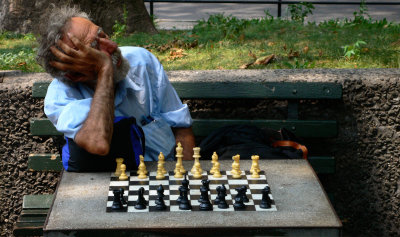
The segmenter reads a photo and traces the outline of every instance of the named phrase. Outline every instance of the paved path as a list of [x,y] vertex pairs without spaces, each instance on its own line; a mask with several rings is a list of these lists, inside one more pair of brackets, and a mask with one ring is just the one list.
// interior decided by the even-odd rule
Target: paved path
[[[222,13],[226,15],[232,15],[241,18],[259,18],[265,16],[264,11],[267,10],[275,17],[277,16],[277,6],[269,4],[225,4],[215,3],[211,4],[191,3],[154,3],[154,13],[156,17],[158,28],[167,29],[188,29],[192,27],[198,19],[207,19],[209,15],[213,14]],[[353,18],[353,12],[359,10],[359,5],[315,5],[314,13],[305,20],[320,22],[329,19],[342,18]],[[400,22],[400,5],[395,6],[391,5],[381,6],[373,6],[372,5],[368,6],[368,14],[374,19],[381,19],[385,18],[391,21]],[[287,5],[282,5],[282,16],[287,18]],[[385,2],[400,2],[399,0],[385,0]],[[147,2],[146,5],[149,11],[149,5]],[[378,2],[380,0],[373,0],[374,2]],[[339,2],[344,0],[335,0]]]

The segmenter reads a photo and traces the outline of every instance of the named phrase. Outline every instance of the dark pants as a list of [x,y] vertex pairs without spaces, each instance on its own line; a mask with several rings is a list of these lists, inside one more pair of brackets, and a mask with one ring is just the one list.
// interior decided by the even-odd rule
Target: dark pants
[[127,170],[136,170],[139,164],[139,155],[144,155],[144,151],[145,143],[143,131],[139,126],[137,126],[135,118],[117,117],[114,121],[114,125],[110,151],[108,155],[103,156],[91,154],[76,144],[72,139],[66,137],[67,141],[63,148],[62,155],[63,165],[65,170],[75,172],[113,171],[116,167],[116,163],[115,159],[120,157],[124,159],[124,163],[127,167]]

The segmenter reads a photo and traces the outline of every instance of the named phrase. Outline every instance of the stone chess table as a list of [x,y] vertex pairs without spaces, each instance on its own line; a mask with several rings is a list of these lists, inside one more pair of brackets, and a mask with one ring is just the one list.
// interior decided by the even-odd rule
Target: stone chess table
[[[44,236],[130,236],[135,235],[144,236],[168,235],[181,236],[185,235],[194,236],[252,236],[256,235],[271,236],[340,236],[342,225],[327,197],[314,171],[306,160],[260,160],[260,169],[265,172],[267,181],[276,206],[277,211],[224,212],[216,211],[174,212],[106,212],[107,200],[110,182],[110,172],[94,173],[79,173],[63,172],[55,197],[44,227]],[[220,160],[221,170],[231,170],[232,160]],[[250,170],[252,160],[240,160],[241,171]],[[146,162],[147,171],[155,171],[157,166],[156,162]],[[212,162],[203,160],[201,163],[203,170],[210,170]],[[165,167],[168,172],[175,168],[175,162],[166,162]],[[190,170],[194,161],[184,161],[185,170]]]

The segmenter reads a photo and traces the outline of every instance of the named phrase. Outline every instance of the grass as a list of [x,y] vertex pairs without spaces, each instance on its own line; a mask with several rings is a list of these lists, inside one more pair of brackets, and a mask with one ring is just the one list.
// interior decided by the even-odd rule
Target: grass
[[[271,69],[296,68],[400,68],[400,25],[383,20],[377,21],[358,15],[352,20],[329,20],[319,24],[272,18],[268,13],[264,19],[241,20],[231,16],[213,15],[207,21],[201,20],[191,31],[162,31],[157,35],[153,36],[141,33],[133,34],[123,37],[114,37],[120,46],[130,45],[145,47],[158,57],[166,70],[196,70],[249,68],[254,69],[266,68]],[[36,43],[33,35],[20,35],[3,32],[0,36],[0,69],[31,71],[36,72],[42,70],[34,61]],[[273,54],[275,59],[266,64],[253,62],[259,59]]]

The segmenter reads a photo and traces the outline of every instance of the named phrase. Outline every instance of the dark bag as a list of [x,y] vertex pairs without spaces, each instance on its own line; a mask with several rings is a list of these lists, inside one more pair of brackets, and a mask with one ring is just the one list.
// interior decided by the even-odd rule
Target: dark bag
[[307,150],[305,146],[301,145],[301,141],[292,133],[286,129],[283,128],[278,131],[270,129],[261,129],[257,127],[249,125],[232,125],[220,128],[210,134],[200,143],[201,155],[203,159],[211,159],[213,152],[217,153],[220,159],[232,159],[232,156],[239,154],[242,159],[250,159],[252,155],[259,155],[261,159],[286,159],[307,158]]
[[112,134],[111,148],[109,154],[105,156],[95,155],[88,152],[79,146],[71,138],[66,138],[67,141],[62,150],[62,158],[64,169],[68,171],[77,172],[108,171],[114,171],[116,167],[116,163],[115,159],[119,157],[124,158],[124,163],[128,170],[136,170],[140,162],[139,155],[144,155],[145,140],[143,131],[136,123],[135,117],[117,117],[114,119],[113,136]]

